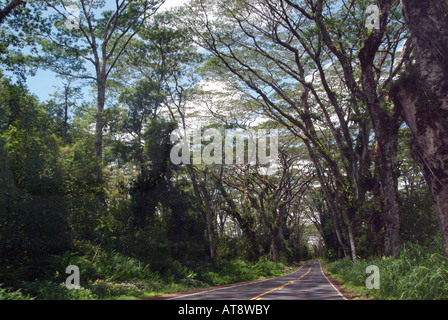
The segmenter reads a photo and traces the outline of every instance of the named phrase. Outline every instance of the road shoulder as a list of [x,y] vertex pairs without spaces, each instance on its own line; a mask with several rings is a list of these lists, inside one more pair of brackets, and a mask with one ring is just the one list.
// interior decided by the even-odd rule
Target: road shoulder
[[346,289],[341,281],[332,277],[326,270],[324,264],[321,264],[323,273],[334,287],[343,295],[345,299],[350,300],[373,300],[373,299],[365,295],[363,295],[350,291]]

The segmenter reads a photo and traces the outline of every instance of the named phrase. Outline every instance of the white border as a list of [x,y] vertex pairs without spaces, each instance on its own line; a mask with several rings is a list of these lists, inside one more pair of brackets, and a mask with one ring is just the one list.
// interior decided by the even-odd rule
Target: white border
[[331,282],[328,278],[323,271],[322,264],[320,260],[316,260],[318,261],[320,266],[321,272],[325,278],[326,278],[329,283],[338,293],[344,300],[348,300]]

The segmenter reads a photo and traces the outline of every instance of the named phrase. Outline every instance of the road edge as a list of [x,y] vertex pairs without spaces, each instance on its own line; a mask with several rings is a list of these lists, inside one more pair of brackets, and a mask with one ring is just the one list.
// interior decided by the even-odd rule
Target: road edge
[[334,288],[341,294],[345,301],[346,300],[373,300],[371,297],[354,292],[349,290],[345,288],[342,281],[339,280],[334,278],[325,270],[325,266],[321,262],[321,266],[322,272],[327,279]]

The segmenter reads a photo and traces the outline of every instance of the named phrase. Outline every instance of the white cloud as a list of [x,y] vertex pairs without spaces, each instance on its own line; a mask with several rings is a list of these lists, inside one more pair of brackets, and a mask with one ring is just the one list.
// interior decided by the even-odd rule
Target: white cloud
[[181,6],[187,2],[189,1],[187,0],[166,0],[164,4],[161,6],[160,10],[168,10],[175,7]]

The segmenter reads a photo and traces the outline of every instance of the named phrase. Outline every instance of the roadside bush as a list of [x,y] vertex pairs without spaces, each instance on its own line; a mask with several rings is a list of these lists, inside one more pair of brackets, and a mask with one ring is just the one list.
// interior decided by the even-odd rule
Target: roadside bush
[[66,286],[64,282],[59,284],[46,281],[36,281],[30,282],[24,285],[23,291],[39,300],[94,300],[98,298],[89,290],[85,288],[81,287],[77,289],[69,290]]
[[219,285],[250,281],[266,277],[271,277],[280,275],[285,268],[284,264],[260,260],[259,262],[253,263],[242,260],[236,260],[232,261],[217,261],[214,265],[210,265],[204,269],[198,270],[199,280],[200,280],[211,285]]
[[86,286],[92,293],[100,299],[106,299],[121,296],[141,296],[147,291],[151,291],[156,288],[147,284],[136,282],[131,282],[129,281],[117,283],[108,282],[103,280],[96,280],[95,282],[91,282]]
[[22,292],[20,291],[22,290],[12,291],[8,290],[4,288],[3,289],[1,283],[0,286],[0,300],[33,300],[33,298],[29,295]]
[[150,265],[144,263],[134,258],[126,256],[118,252],[114,251],[109,252],[98,248],[87,243],[83,243],[80,247],[81,254],[73,255],[66,258],[65,265],[75,265],[79,267],[81,275],[81,281],[93,281],[100,279],[111,282],[120,281],[137,281],[141,280],[150,281],[160,281],[160,275],[152,271]]
[[[410,243],[403,245],[399,258],[395,259],[389,257],[371,258],[353,263],[347,260],[341,260],[327,264],[326,267],[327,271],[339,278],[348,286],[352,289],[362,294],[367,294],[373,298],[383,300],[393,299],[400,300],[437,300],[448,299],[448,260],[439,253],[437,248],[440,248],[439,243],[435,242],[430,246],[422,246]],[[371,265],[376,265],[380,271],[380,290],[367,290],[365,283],[367,277],[366,268]]]

